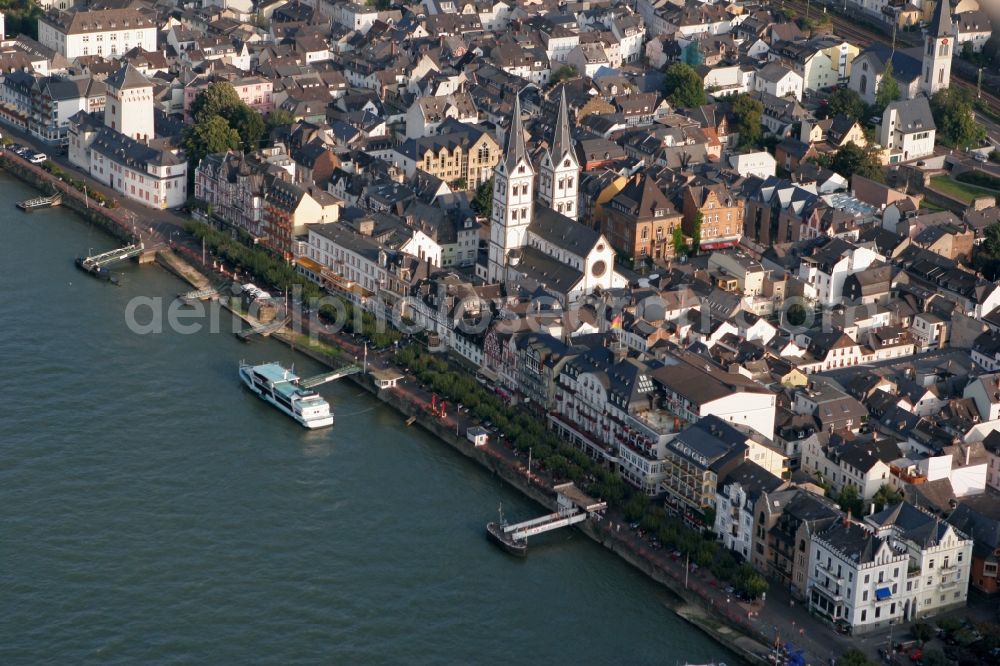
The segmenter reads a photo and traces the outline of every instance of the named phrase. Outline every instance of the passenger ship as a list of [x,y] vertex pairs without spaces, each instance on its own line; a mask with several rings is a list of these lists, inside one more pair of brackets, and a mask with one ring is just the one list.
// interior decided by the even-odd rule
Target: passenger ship
[[328,402],[314,391],[303,388],[299,385],[300,378],[291,371],[276,363],[268,363],[254,366],[241,362],[239,369],[240,377],[247,387],[261,398],[293,418],[306,428],[314,429],[333,425],[334,418]]

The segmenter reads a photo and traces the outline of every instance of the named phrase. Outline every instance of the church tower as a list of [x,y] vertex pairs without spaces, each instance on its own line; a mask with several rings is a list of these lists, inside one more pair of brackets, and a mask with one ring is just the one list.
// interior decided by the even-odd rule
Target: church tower
[[110,128],[137,141],[146,141],[154,138],[154,108],[152,83],[133,66],[127,63],[106,80],[107,93],[105,109],[105,125]]
[[503,157],[494,170],[493,208],[491,216],[489,254],[487,280],[492,283],[505,281],[507,277],[508,256],[511,251],[524,247],[528,242],[528,228],[532,219],[534,202],[534,170],[525,147],[519,96],[516,96],[512,120],[506,137]]
[[551,209],[574,220],[578,220],[578,192],[580,167],[574,150],[570,129],[565,91],[563,86],[552,144],[541,160],[539,179],[539,196],[541,201]]
[[921,81],[921,88],[929,97],[938,91],[949,88],[951,64],[955,43],[953,26],[951,16],[951,8],[949,0],[938,0],[931,23],[927,32],[923,58],[923,77]]

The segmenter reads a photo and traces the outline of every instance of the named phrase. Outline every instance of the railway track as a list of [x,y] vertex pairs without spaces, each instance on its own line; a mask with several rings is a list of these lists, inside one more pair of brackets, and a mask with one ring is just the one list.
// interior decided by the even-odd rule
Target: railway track
[[[830,18],[834,32],[839,36],[862,48],[869,46],[874,43],[881,43],[892,47],[891,39],[882,34],[867,29],[844,18],[836,13],[829,12],[825,14]],[[980,98],[991,107],[995,113],[1000,114],[1000,97],[982,89]],[[978,91],[976,83],[960,78],[953,72],[952,83],[958,87],[968,90],[974,94]],[[802,16],[806,15],[807,2],[799,0],[783,0],[783,4],[794,7]],[[825,5],[819,2],[814,2],[809,5],[809,17],[814,18],[822,14]],[[897,48],[911,48],[908,44],[900,46],[897,39]]]

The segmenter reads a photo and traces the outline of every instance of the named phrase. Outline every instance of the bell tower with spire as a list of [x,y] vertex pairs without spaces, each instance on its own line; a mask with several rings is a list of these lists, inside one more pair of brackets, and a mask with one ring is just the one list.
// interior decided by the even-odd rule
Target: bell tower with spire
[[519,96],[515,98],[513,117],[506,137],[503,157],[494,170],[493,209],[491,214],[489,251],[487,280],[492,283],[506,281],[508,258],[511,251],[524,247],[528,242],[528,228],[532,220],[534,203],[534,170],[525,147]]
[[951,16],[951,8],[949,0],[938,0],[931,23],[927,31],[923,57],[923,74],[920,87],[929,97],[938,91],[949,88],[951,63],[955,45],[954,31]]
[[565,91],[563,86],[552,144],[541,160],[539,179],[539,198],[545,205],[559,213],[574,220],[578,220],[578,192],[580,167],[574,150],[570,129]]

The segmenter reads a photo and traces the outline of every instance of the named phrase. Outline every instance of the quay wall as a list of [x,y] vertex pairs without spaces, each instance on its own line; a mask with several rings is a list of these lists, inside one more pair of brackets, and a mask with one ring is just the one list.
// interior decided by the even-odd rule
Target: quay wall
[[135,238],[129,227],[129,223],[124,213],[117,209],[110,209],[88,200],[82,193],[48,172],[22,159],[8,150],[3,150],[0,154],[0,165],[4,170],[26,183],[33,186],[48,195],[58,192],[63,194],[61,206],[72,210],[91,223],[123,242],[132,242]]
[[[676,609],[677,614],[749,663],[767,663],[763,657],[768,651],[768,647],[758,640],[743,633],[743,629],[728,620],[720,613],[706,606],[696,593],[685,589],[683,581],[662,569],[621,539],[616,539],[610,529],[602,529],[600,524],[591,519],[575,525],[583,534],[608,549],[670,591],[678,601]],[[466,457],[475,461],[501,478],[510,485],[548,510],[557,511],[555,496],[531,481],[522,471],[511,466],[502,459],[490,454],[489,449],[476,447],[464,437],[464,433],[457,433],[426,412],[419,406],[394,391],[378,389],[370,376],[355,374],[348,378],[385,404],[392,407],[406,417],[415,417],[414,425],[418,425]],[[295,346],[296,350],[323,364],[333,367],[328,356]],[[278,333],[271,336],[291,345],[292,340]]]
[[[599,522],[588,520],[575,526],[585,535],[611,551],[658,583],[669,589],[678,600],[676,611],[680,616],[749,663],[766,663],[767,646],[747,634],[744,629],[715,609],[710,609],[695,593],[686,589],[682,581],[665,571],[621,539],[615,537],[609,526],[603,528]],[[378,389],[370,376],[355,374],[347,378],[407,418],[415,416],[415,423],[466,457],[480,464],[526,496],[548,510],[556,510],[556,499],[553,493],[530,480],[524,472],[492,453],[488,447],[474,447],[462,433],[457,433],[398,392]],[[7,150],[0,153],[0,166],[16,177],[48,194],[58,191],[63,193],[63,205],[120,240],[130,242],[135,239],[124,216],[110,209],[92,204],[88,206],[81,193],[47,172],[13,155]],[[157,257],[159,263],[167,270],[197,288],[203,288],[208,281],[205,275],[178,255],[172,253],[170,257]],[[334,367],[329,356],[295,344],[294,338],[276,332],[272,337],[323,364]]]

